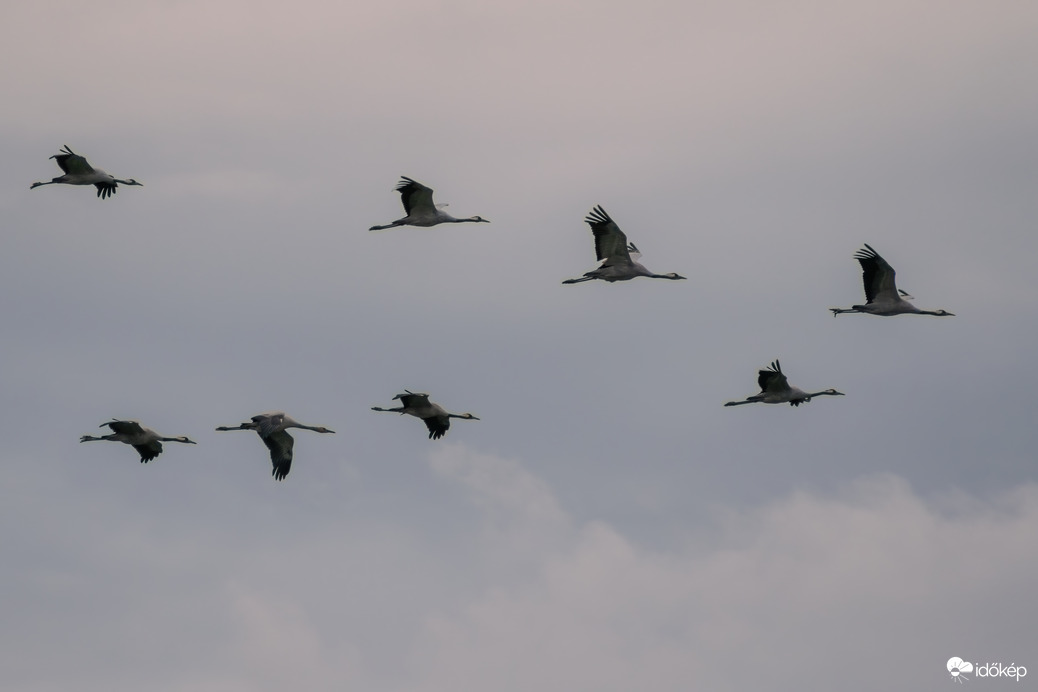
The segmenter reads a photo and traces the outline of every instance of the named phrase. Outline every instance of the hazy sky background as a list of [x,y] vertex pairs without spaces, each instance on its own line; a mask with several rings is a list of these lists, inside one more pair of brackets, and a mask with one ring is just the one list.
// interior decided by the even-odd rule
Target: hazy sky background
[[[0,265],[4,477],[0,484],[0,673],[5,691],[32,692],[353,690],[395,692],[948,689],[947,658],[1029,666],[1020,689],[1038,685],[1038,483],[1036,477],[1038,130],[1038,5],[1011,1],[735,2],[98,2],[7,3],[0,12],[4,245]],[[679,272],[690,280],[560,285],[596,265],[586,212],[601,203],[658,272]],[[919,308],[951,310],[956,318],[831,316],[826,309],[864,301],[855,250],[866,242],[884,255]],[[266,450],[254,434],[213,432],[273,408],[338,434],[297,433],[292,475],[275,483]],[[401,174],[430,185],[455,216],[482,215],[492,223],[366,231],[404,215],[393,187]],[[76,442],[110,417],[135,418],[165,434],[193,437],[145,466],[128,445]],[[50,157],[66,144],[109,173],[143,182],[101,202],[92,188],[28,186],[61,174]],[[419,420],[370,412],[407,387],[482,421],[455,421],[445,440],[431,442]],[[846,392],[801,406],[721,406],[757,392],[756,371],[778,357],[793,385]]]

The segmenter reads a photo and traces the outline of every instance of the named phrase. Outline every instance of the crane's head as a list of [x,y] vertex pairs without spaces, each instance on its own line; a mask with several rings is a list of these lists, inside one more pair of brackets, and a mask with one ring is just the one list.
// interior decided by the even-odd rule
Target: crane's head
[[121,182],[125,185],[143,186],[143,184],[138,182],[134,179],[129,179]]
[[956,316],[952,313],[948,312],[944,309],[940,309],[932,313],[936,316]]
[[477,215],[470,218],[469,220],[473,222],[480,222],[489,223],[489,221]]
[[318,426],[310,429],[314,431],[321,433],[330,433],[334,434],[336,432],[330,429],[329,429],[322,426]]
[[673,272],[663,275],[663,277],[668,279],[675,280],[685,280],[685,277]]
[[194,441],[189,439],[188,437],[184,436],[181,436],[174,438],[177,441],[183,443],[194,444],[198,444]]

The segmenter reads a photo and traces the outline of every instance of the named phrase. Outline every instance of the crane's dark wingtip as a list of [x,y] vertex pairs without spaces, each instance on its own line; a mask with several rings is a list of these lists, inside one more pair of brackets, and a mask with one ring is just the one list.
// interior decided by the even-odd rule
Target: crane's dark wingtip
[[592,225],[604,224],[612,222],[611,218],[601,205],[596,205],[592,210],[585,218],[585,223]]

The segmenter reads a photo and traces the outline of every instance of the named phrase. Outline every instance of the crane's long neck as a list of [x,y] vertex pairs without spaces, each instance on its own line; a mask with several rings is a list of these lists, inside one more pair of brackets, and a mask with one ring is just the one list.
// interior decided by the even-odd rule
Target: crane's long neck
[[308,430],[321,433],[333,433],[334,431],[328,429],[322,426],[312,426],[299,423],[293,422],[284,426],[286,428],[290,427]]

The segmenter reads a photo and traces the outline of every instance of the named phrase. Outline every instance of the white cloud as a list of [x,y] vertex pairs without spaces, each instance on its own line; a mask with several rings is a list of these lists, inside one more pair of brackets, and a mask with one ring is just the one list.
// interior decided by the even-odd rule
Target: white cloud
[[[201,534],[188,523],[155,519],[108,534],[121,522],[116,502],[104,516],[85,519],[79,533],[107,535],[88,552],[71,551],[61,527],[28,525],[12,575],[33,598],[13,611],[4,658],[28,690],[63,689],[75,673],[83,690],[106,689],[161,676],[157,689],[221,691],[286,689],[445,692],[532,690],[797,690],[837,684],[844,690],[872,690],[881,681],[897,681],[903,689],[931,689],[942,681],[949,656],[1035,665],[1037,607],[1030,595],[1038,573],[1034,527],[1038,519],[1038,486],[1030,483],[993,498],[961,492],[934,499],[921,497],[899,477],[881,476],[852,481],[839,492],[797,492],[755,508],[730,508],[709,524],[686,527],[684,542],[648,546],[607,521],[579,519],[560,504],[552,487],[519,462],[455,445],[437,446],[428,463],[443,480],[468,494],[469,516],[449,538],[400,514],[384,524],[361,524],[330,509],[313,508],[305,537],[281,525],[292,502],[269,511],[236,498],[264,537],[242,541],[242,522],[211,514],[200,504],[197,520],[215,529]],[[41,549],[54,555],[76,588],[48,578],[24,558]],[[69,601],[89,602],[89,619],[77,608],[49,608],[46,600]],[[55,665],[53,645],[76,652],[67,664]],[[439,496],[462,518],[467,509],[448,494]],[[112,667],[114,650],[134,663]]]
[[360,673],[356,650],[339,645],[337,638],[325,637],[307,612],[288,594],[279,597],[245,584],[233,583],[227,586],[237,639],[230,645],[228,668],[239,682],[246,683],[241,689],[260,690],[308,689],[330,689],[349,677]]
[[460,444],[446,444],[430,454],[430,463],[434,470],[444,476],[458,481],[469,490],[472,501],[490,513],[507,515],[511,519],[541,525],[545,528],[562,529],[569,523],[567,518],[547,484],[529,472],[519,463],[492,455],[475,452]]
[[430,457],[430,464],[437,473],[462,485],[468,491],[469,499],[484,512],[482,528],[483,555],[501,566],[514,569],[522,565],[536,564],[538,560],[567,544],[571,539],[573,528],[572,523],[545,482],[528,471],[518,462],[476,452],[462,445],[448,444],[437,449]]
[[[562,690],[813,689],[838,682],[842,689],[870,689],[887,674],[919,690],[939,683],[944,658],[961,648],[987,647],[993,654],[1021,659],[1036,650],[1029,585],[1038,575],[1033,527],[1038,519],[1038,486],[1030,485],[991,500],[970,499],[961,510],[921,498],[896,476],[857,480],[836,496],[801,492],[761,508],[729,513],[704,540],[666,552],[640,546],[603,522],[589,522],[570,531],[564,549],[540,554],[533,578],[517,586],[492,586],[458,610],[428,620],[415,660],[413,688],[417,690]],[[555,507],[545,488],[515,464],[457,449],[435,455],[435,465],[450,468],[491,512],[530,508],[529,497]],[[522,551],[534,543],[522,536]]]

